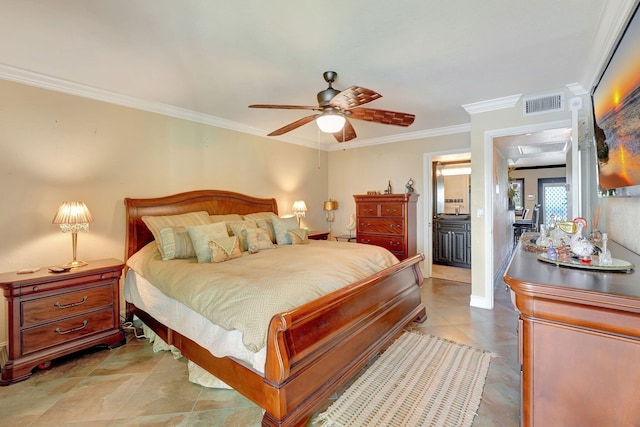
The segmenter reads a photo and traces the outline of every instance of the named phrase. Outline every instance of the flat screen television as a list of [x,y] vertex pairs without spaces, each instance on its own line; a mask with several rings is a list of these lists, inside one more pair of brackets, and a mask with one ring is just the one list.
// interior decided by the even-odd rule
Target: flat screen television
[[640,196],[640,11],[640,6],[636,6],[603,71],[591,92],[599,187],[605,194],[618,196]]

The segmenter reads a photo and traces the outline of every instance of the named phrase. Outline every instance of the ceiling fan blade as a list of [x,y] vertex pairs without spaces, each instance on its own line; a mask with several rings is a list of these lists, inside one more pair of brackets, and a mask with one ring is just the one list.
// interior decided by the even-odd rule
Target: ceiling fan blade
[[373,122],[377,123],[401,126],[410,126],[414,121],[415,115],[407,113],[397,112],[382,110],[363,108],[356,108],[349,111],[348,118]]
[[342,110],[348,110],[373,101],[382,97],[379,93],[369,89],[356,86],[352,86],[342,91],[332,98],[330,102],[329,101],[330,106],[339,108]]
[[352,125],[347,118],[343,127],[343,130],[339,132],[333,133],[333,135],[338,142],[340,143],[349,141],[353,139],[357,136],[355,131]]
[[284,134],[306,124],[314,120],[318,115],[313,115],[307,116],[286,125],[268,134],[267,136],[276,136]]
[[320,111],[321,109],[322,108],[311,106],[286,105],[280,105],[260,104],[253,104],[248,106],[250,107],[248,108],[256,108],[279,109],[292,109],[313,110]]

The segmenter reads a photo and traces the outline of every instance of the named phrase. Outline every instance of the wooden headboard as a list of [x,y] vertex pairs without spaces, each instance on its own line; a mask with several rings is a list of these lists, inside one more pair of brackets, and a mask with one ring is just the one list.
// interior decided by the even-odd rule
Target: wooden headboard
[[127,259],[145,245],[153,240],[153,236],[141,218],[145,216],[175,215],[189,212],[206,211],[210,214],[245,214],[261,212],[271,212],[278,214],[277,201],[273,198],[258,198],[233,192],[217,190],[199,190],[162,197],[139,199],[125,198],[126,218],[126,248],[125,259]]

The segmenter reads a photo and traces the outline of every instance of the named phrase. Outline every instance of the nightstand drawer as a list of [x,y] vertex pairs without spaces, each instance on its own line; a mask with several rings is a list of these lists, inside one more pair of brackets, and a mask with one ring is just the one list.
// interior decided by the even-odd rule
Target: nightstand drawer
[[20,296],[23,297],[34,294],[39,294],[45,292],[68,288],[74,286],[81,286],[85,284],[90,284],[112,279],[119,279],[121,272],[113,271],[102,272],[98,274],[93,274],[78,276],[72,276],[76,272],[71,272],[58,274],[48,273],[49,281],[44,282],[40,280],[35,284],[22,286],[20,290]]
[[69,317],[88,312],[103,307],[113,307],[113,287],[110,285],[90,288],[71,292],[58,294],[48,297],[41,298],[23,302],[21,311],[22,319],[21,323],[23,328],[34,326],[39,324]]
[[23,355],[50,347],[103,331],[107,331],[113,328],[114,322],[114,317],[113,309],[109,308],[104,310],[63,320],[33,328],[23,330],[22,335],[22,353]]
[[400,235],[404,234],[404,224],[402,219],[367,218],[361,218],[358,223],[358,233],[363,233],[396,234]]

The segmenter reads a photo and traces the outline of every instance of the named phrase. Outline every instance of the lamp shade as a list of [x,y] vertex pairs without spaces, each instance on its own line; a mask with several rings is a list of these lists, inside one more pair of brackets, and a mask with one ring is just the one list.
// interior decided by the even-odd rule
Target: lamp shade
[[338,208],[338,203],[337,201],[329,200],[330,201],[325,201],[323,205],[323,210],[326,211],[330,211],[337,210]]
[[64,202],[59,208],[52,222],[54,224],[85,224],[93,221],[92,215],[84,202]]
[[333,133],[338,132],[342,129],[344,125],[346,120],[344,116],[340,114],[324,114],[324,113],[316,118],[317,125],[322,132],[329,133]]
[[292,209],[295,213],[303,213],[307,211],[307,208],[305,202],[302,200],[296,200],[298,201],[294,201]]

